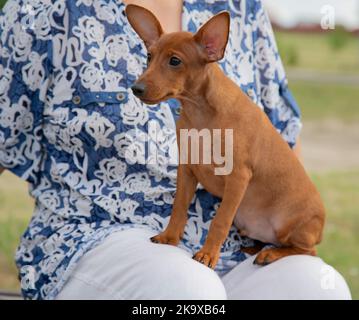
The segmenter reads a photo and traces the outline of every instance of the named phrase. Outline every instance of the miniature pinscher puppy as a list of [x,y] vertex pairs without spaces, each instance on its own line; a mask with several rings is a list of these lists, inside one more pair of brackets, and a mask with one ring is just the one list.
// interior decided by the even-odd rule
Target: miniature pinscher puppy
[[[225,240],[233,223],[238,229],[240,234],[276,246],[259,252],[255,260],[256,264],[265,265],[286,256],[300,254],[316,255],[315,245],[321,241],[325,217],[325,211],[319,194],[294,153],[273,126],[268,118],[235,83],[226,76],[216,62],[223,58],[229,35],[230,18],[228,12],[222,12],[214,16],[200,28],[196,34],[185,32],[164,33],[160,23],[150,11],[135,5],[128,5],[126,9],[127,18],[134,29],[143,41],[148,51],[148,67],[132,88],[134,94],[146,104],[156,104],[170,98],[177,98],[181,104],[181,112],[176,124],[178,145],[189,141],[181,141],[181,129],[207,129],[212,133],[214,129],[233,129],[232,149],[233,169],[227,174],[216,174],[217,167],[214,161],[208,164],[179,162],[177,177],[177,189],[169,224],[163,232],[151,238],[152,242],[177,245],[183,235],[186,224],[189,206],[199,183],[210,193],[223,199],[211,223],[207,238],[201,250],[194,255],[194,259],[214,269],[219,257],[221,247]],[[224,137],[220,136],[222,144],[225,144]],[[180,147],[180,160],[182,156]]]

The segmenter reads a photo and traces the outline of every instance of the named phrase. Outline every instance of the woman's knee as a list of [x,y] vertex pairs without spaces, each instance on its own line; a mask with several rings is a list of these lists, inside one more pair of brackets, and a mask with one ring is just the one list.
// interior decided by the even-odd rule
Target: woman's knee
[[[350,291],[346,282],[340,273],[332,267],[327,264],[321,259],[317,257],[303,255],[293,256],[284,258],[282,262],[279,259],[278,265],[287,280],[292,279],[292,289],[298,288],[299,290],[300,298],[306,299],[305,298],[321,300],[346,300],[351,299]],[[290,275],[291,271],[294,275]]]
[[[115,299],[159,299],[163,300],[170,299],[226,299],[226,292],[222,281],[214,271],[192,259],[190,253],[175,246],[154,244],[148,239],[155,234],[150,230],[130,230],[115,233],[100,245],[89,252],[82,258],[74,271],[73,276],[86,281],[72,281],[73,285],[70,287],[71,279],[63,291],[68,293],[71,288],[71,298],[84,296],[88,297],[91,290],[91,297],[98,299],[111,297]],[[82,282],[86,283],[85,287]]]
[[[267,266],[261,267],[253,265],[252,262],[255,257],[252,257],[245,261],[243,267],[240,265],[225,277],[224,282],[230,299],[264,299],[329,300],[334,299],[342,300],[351,299],[351,295],[348,287],[343,277],[335,269],[323,262],[320,258],[304,255],[297,255],[283,258]],[[242,279],[241,283],[235,283],[236,278]],[[242,272],[247,275],[242,277]]]
[[305,255],[297,255],[283,258],[269,266],[268,273],[271,272],[277,275],[281,282],[282,291],[287,294],[290,298],[297,299],[324,300],[344,300],[351,299],[350,291],[343,277],[335,269],[324,262],[321,258]]
[[142,284],[139,288],[138,298],[147,299],[156,299],[205,300],[223,300],[227,298],[224,286],[218,275],[211,269],[193,260],[187,255],[170,254],[163,257],[155,263],[151,262],[152,266],[151,271],[147,272],[141,276],[142,280]]

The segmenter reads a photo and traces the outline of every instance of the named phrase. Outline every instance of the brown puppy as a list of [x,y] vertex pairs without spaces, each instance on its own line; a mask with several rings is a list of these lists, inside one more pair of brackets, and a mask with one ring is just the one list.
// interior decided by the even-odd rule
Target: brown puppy
[[[185,159],[181,146],[187,143],[181,135],[181,129],[209,130],[212,139],[211,146],[215,147],[214,129],[233,129],[232,153],[233,167],[229,173],[219,175],[215,171],[218,167],[212,154],[210,163],[185,163],[181,160],[178,169],[177,190],[172,213],[168,226],[162,233],[152,238],[153,242],[177,245],[183,234],[187,219],[187,211],[199,182],[213,195],[223,198],[221,204],[212,222],[203,248],[194,255],[195,259],[210,267],[214,268],[218,260],[221,247],[234,221],[241,234],[263,242],[274,244],[278,247],[260,251],[255,262],[261,265],[265,265],[288,255],[301,254],[315,255],[315,245],[320,242],[325,218],[324,208],[318,192],[295,155],[273,126],[266,115],[243,93],[239,87],[224,74],[216,62],[223,57],[229,34],[229,14],[225,12],[220,13],[211,19],[194,35],[188,32],[163,33],[160,23],[151,12],[139,6],[129,5],[126,9],[128,20],[138,34],[143,40],[148,50],[148,68],[132,88],[135,95],[147,104],[156,104],[171,97],[181,101],[182,109],[177,125],[177,136],[180,149],[180,159]],[[222,133],[219,139],[222,146],[226,144],[225,138]],[[201,155],[201,161],[205,156],[205,149]],[[191,156],[192,150],[185,155]]]

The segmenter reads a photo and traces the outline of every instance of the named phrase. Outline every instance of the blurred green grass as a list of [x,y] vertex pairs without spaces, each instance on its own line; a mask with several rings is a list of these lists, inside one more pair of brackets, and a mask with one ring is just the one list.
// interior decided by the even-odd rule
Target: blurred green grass
[[[348,34],[344,36],[342,28],[338,28],[335,30],[330,30],[324,33],[319,34],[297,33],[280,31],[275,33],[282,60],[287,67],[302,69],[317,70],[324,73],[359,74],[359,38]],[[345,37],[346,40],[341,49],[334,50],[332,46],[332,39],[336,32],[336,37]]]
[[303,120],[317,121],[321,121],[329,118],[347,122],[358,122],[359,127],[359,87],[352,86],[348,86],[341,84],[325,84],[300,81],[290,81],[289,86],[301,109]]
[[323,240],[321,244],[318,248],[318,255],[331,265],[341,272],[344,277],[348,282],[354,299],[359,299],[359,232],[359,169],[354,171],[333,172],[322,174],[313,174],[311,175],[320,192],[326,207],[327,213],[327,220]]
[[[329,118],[336,119],[347,122],[359,122],[359,85],[354,84],[350,85],[338,83],[321,83],[314,79],[311,82],[310,76],[313,72],[323,79],[327,76],[334,78],[338,75],[342,76],[359,76],[359,38],[345,33],[342,28],[336,28],[339,30],[330,31],[320,34],[305,34],[289,32],[276,31],[275,34],[280,54],[286,69],[289,74],[289,86],[301,109],[304,121],[308,120],[319,121]],[[310,74],[307,81],[299,81],[290,78],[290,74],[298,70],[302,71],[309,70]],[[344,37],[345,39],[341,48],[337,49],[332,48],[333,37]]]
[[27,184],[6,170],[0,177],[0,289],[18,290],[19,286],[17,278],[17,273],[14,261],[14,253],[19,241],[20,237],[25,230],[31,215],[33,206],[33,201],[28,194]]

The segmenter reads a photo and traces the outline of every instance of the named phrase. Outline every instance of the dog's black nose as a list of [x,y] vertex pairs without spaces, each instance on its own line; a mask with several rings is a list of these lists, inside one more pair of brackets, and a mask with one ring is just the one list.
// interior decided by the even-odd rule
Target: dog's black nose
[[144,95],[146,87],[145,86],[143,83],[137,83],[135,84],[134,84],[131,88],[135,96],[140,97]]

